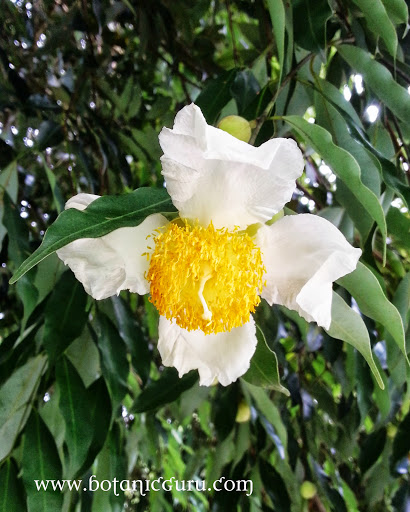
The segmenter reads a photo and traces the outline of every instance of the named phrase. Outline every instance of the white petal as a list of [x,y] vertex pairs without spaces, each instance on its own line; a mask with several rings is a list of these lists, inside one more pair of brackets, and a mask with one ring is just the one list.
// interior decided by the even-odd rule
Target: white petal
[[339,230],[326,220],[318,216],[307,214],[287,216],[270,226],[263,226],[258,230],[255,242],[260,246],[263,256],[263,261],[267,271],[266,277],[267,285],[262,294],[269,304],[280,304],[297,311],[302,317],[309,321],[313,320],[326,329],[330,328],[331,318],[332,283],[355,269],[361,254],[361,250],[351,246]]
[[82,193],[81,193],[74,196],[72,197],[67,201],[65,205],[65,209],[74,208],[79,209],[77,210],[82,210],[86,209],[88,205],[92,203],[94,200],[99,198],[100,196],[92,194]]
[[154,214],[147,217],[142,223],[135,227],[128,227],[117,229],[106,235],[98,238],[89,238],[79,239],[58,250],[57,254],[71,269],[77,278],[83,285],[87,293],[97,299],[103,299],[116,294],[125,289],[140,294],[149,293],[149,284],[143,275],[149,269],[149,262],[143,252],[151,252],[148,246],[153,249],[153,238],[145,238],[159,227],[168,224],[167,219],[160,214]]
[[178,113],[172,130],[165,128],[161,131],[159,138],[164,154],[161,158],[164,177],[173,202],[183,218],[196,219],[203,225],[208,225],[211,219],[216,228],[222,227],[233,228],[236,224],[243,228],[253,223],[267,221],[289,201],[295,188],[295,179],[301,175],[304,165],[301,151],[292,139],[279,138],[270,140],[258,147],[252,146],[217,128],[207,125],[200,109],[192,103]]
[[235,381],[248,370],[251,358],[255,351],[257,342],[255,325],[252,316],[249,322],[228,332],[206,335],[201,331],[188,331],[161,316],[159,323],[159,336],[158,347],[164,366],[174,366],[178,371],[180,377],[193,369],[198,369],[200,380],[200,385],[209,386],[217,379],[222,385],[226,386]]

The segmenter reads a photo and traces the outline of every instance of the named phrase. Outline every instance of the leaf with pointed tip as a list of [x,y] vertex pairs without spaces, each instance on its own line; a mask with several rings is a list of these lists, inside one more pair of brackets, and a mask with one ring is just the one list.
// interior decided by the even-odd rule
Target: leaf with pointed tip
[[350,136],[358,143],[359,143],[373,155],[373,161],[380,169],[385,183],[395,191],[398,196],[402,198],[407,207],[410,205],[410,190],[401,171],[377,149],[371,144],[362,126],[362,124],[350,102],[345,101],[343,94],[338,89],[328,82],[317,77],[315,85],[308,83],[303,84],[307,87],[311,88],[319,93],[341,114],[349,128]]
[[0,461],[6,457],[13,448],[15,440],[27,421],[30,411],[31,402],[38,386],[40,377],[45,367],[46,358],[43,354],[31,359],[24,365],[17,369],[3,385],[0,390]]
[[332,320],[330,327],[327,332],[331,337],[345,341],[357,349],[365,359],[373,373],[380,388],[384,390],[384,384],[373,358],[368,331],[360,315],[347,305],[346,303],[337,293],[333,292],[331,316]]
[[66,425],[65,432],[65,440],[68,449],[69,461],[65,469],[68,478],[73,478],[81,474],[88,468],[103,445],[109,428],[111,413],[111,405],[105,381],[101,378],[94,382],[89,388],[85,387],[80,377],[66,356],[62,356],[56,364],[56,378],[61,391],[59,406]]
[[382,0],[353,0],[355,4],[359,7],[363,14],[369,28],[375,35],[380,37],[384,42],[389,53],[395,58],[396,56],[398,42],[395,28],[387,12]]
[[165,368],[159,379],[148,384],[136,399],[132,407],[131,412],[139,413],[151,410],[174,401],[185,391],[191,388],[197,380],[199,374],[195,371],[191,371],[181,378],[178,375],[176,368]]
[[124,341],[131,356],[132,360],[132,366],[136,369],[144,384],[147,380],[149,376],[150,365],[151,361],[151,353],[148,345],[148,341],[134,317],[135,316],[126,302],[120,296],[113,296],[111,299],[118,329],[119,334]]
[[[48,512],[54,510],[62,510],[63,496],[62,492],[54,491],[48,480],[56,481],[62,479],[62,466],[54,439],[41,417],[34,409],[27,424],[25,432],[25,438],[23,448],[23,459],[22,464],[24,468],[23,475],[23,480],[27,495],[28,508],[30,512]],[[48,482],[47,490],[42,489],[38,490],[36,483],[40,484],[43,481],[46,485]]]
[[250,393],[256,404],[258,410],[274,428],[280,440],[281,444],[285,451],[287,450],[288,434],[285,425],[283,424],[280,412],[277,407],[269,397],[266,391],[249,383],[246,383],[246,388]]
[[355,270],[337,281],[343,287],[353,296],[363,314],[381,323],[392,336],[407,360],[404,331],[402,319],[395,306],[386,297],[377,279],[371,271],[363,264],[359,262]]
[[57,283],[47,303],[45,311],[44,332],[43,342],[48,354],[51,365],[69,345],[75,339],[80,336],[86,322],[88,314],[86,310],[87,299],[87,295],[82,285],[75,278],[71,271],[66,271]]
[[409,15],[408,8],[405,0],[382,0],[386,10],[391,20],[396,24],[406,24],[407,26]]
[[257,345],[256,350],[251,360],[250,367],[248,371],[241,378],[253,385],[275,390],[289,396],[289,392],[280,382],[277,355],[268,346],[264,335],[261,329],[257,325]]
[[358,47],[354,47],[349,45],[342,45],[338,47],[338,51],[344,60],[356,71],[362,75],[365,83],[384,104],[400,119],[407,124],[410,118],[410,100],[408,91],[397,83],[388,69],[373,58],[372,55]]
[[[344,183],[367,211],[372,218],[377,224],[385,242],[387,235],[386,221],[382,207],[376,195],[367,187],[362,183],[360,168],[355,158],[347,151],[336,146],[333,141],[330,133],[322,127],[310,123],[301,117],[295,116],[284,116],[283,119],[293,127],[321,156],[326,163],[331,167],[333,171]],[[385,251],[385,243],[384,244],[384,253]]]
[[[95,477],[97,481],[121,481],[127,478],[127,457],[126,440],[122,425],[116,422],[114,422],[107,438],[104,446],[98,456],[97,468]],[[93,498],[92,511],[120,511],[124,509],[125,492],[105,492],[101,487],[93,493]]]
[[118,196],[103,196],[92,202],[85,210],[81,211],[74,208],[70,208],[62,212],[53,224],[49,227],[39,248],[27,259],[22,263],[10,280],[10,284],[14,283],[28,271],[46,257],[62,247],[80,238],[97,238],[119,228],[137,226],[148,216],[155,213],[173,213],[177,211],[165,189],[141,188],[131,193]]
[[283,72],[284,55],[285,49],[285,9],[283,4],[283,0],[268,0],[267,3],[268,8],[273,28],[273,32],[276,44],[280,69],[281,77]]
[[216,78],[212,78],[206,82],[205,86],[196,100],[196,104],[200,107],[208,123],[212,124],[216,122],[220,112],[223,108],[232,98],[230,90],[237,73],[237,69],[232,69],[222,74]]
[[128,390],[127,384],[127,380],[129,372],[129,364],[127,358],[126,345],[111,320],[104,314],[99,312],[96,319],[96,323],[98,339],[98,348],[100,353],[102,373],[108,385],[112,399],[114,409],[118,406]]
[[9,459],[1,466],[0,473],[0,512],[22,511],[26,510],[23,492],[18,476],[18,469],[13,459]]

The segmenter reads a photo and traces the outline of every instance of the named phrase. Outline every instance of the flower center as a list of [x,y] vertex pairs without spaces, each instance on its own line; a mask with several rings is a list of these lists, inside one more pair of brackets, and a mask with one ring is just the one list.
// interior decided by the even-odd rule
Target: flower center
[[175,223],[170,223],[165,230],[155,237],[155,248],[152,256],[147,278],[150,283],[150,300],[156,307],[161,315],[170,320],[174,319],[179,326],[188,330],[200,329],[206,334],[228,331],[246,323],[260,301],[259,295],[262,290],[264,269],[260,250],[247,233],[229,232],[225,229],[215,229],[212,223],[207,227],[185,225],[180,227]]

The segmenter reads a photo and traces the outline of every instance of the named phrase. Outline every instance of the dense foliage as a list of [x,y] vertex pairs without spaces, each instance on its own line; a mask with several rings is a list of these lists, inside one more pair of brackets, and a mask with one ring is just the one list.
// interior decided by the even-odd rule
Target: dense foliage
[[[0,351],[0,509],[6,511],[154,511],[191,510],[402,512],[409,511],[410,387],[405,353],[409,352],[410,246],[409,228],[410,62],[407,6],[405,0],[155,0],[3,1],[1,9],[0,74],[0,242],[1,246]],[[258,145],[274,136],[293,137],[303,150],[307,165],[286,212],[311,212],[332,221],[363,254],[357,270],[334,285],[335,316],[328,333],[283,307],[262,304],[255,317],[261,331],[251,373],[230,386],[199,387],[195,371],[179,379],[174,368],[163,368],[156,348],[158,314],[147,298],[128,293],[98,302],[91,299],[50,248],[41,248],[25,267],[19,266],[39,247],[45,232],[65,207],[63,202],[80,191],[98,194],[122,194],[150,186],[146,201],[163,192],[158,134],[162,126],[171,126],[176,112],[193,101],[200,106],[209,124],[216,124],[225,115],[238,114],[249,120],[253,129],[251,142]],[[252,479],[254,492],[151,491],[147,493],[90,491],[36,491],[34,479],[88,479],[92,474],[100,481],[172,478],[183,480]],[[68,222],[57,234],[75,234],[76,225]],[[27,271],[14,285],[8,282],[19,267]],[[132,194],[117,199],[124,209],[132,203]]]

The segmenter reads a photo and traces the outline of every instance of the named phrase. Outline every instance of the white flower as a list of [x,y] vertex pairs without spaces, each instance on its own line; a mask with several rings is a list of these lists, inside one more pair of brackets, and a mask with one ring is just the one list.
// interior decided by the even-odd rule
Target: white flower
[[[270,140],[259,147],[253,147],[212,126],[208,126],[199,108],[192,104],[178,113],[172,130],[164,128],[158,137],[164,153],[161,159],[168,192],[179,211],[181,220],[169,223],[161,214],[151,215],[138,226],[118,229],[100,238],[76,240],[56,252],[72,270],[90,295],[100,300],[126,289],[141,294],[149,293],[160,314],[158,346],[164,365],[176,367],[180,376],[193,369],[199,369],[200,385],[210,385],[216,380],[227,386],[248,370],[256,345],[255,325],[251,313],[260,301],[260,295],[270,304],[280,304],[297,311],[302,317],[327,329],[331,322],[332,283],[355,269],[361,250],[353,248],[332,224],[320,217],[308,214],[286,216],[269,226],[265,224],[289,201],[304,166],[302,155],[294,140],[279,138]],[[79,194],[68,201],[66,207],[83,209],[98,196]],[[245,231],[249,225],[256,225],[257,229]]]

